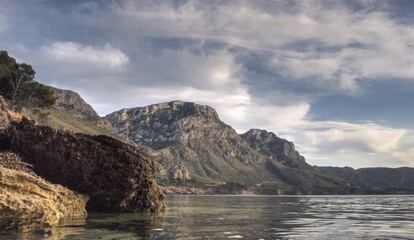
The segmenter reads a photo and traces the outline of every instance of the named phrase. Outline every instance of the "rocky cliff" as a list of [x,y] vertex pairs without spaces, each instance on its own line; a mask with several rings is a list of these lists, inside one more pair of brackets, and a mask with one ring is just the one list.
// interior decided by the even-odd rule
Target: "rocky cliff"
[[158,157],[158,171],[163,176],[172,179],[194,179],[199,181],[216,183],[235,182],[251,185],[267,181],[286,189],[294,186],[298,191],[311,192],[315,190],[314,186],[331,188],[341,183],[328,177],[307,165],[304,159],[295,149],[292,143],[278,137],[274,134],[261,130],[253,130],[241,135],[220,120],[215,110],[211,107],[187,102],[174,101],[140,108],[124,109],[110,114],[104,118],[112,123],[112,127],[120,134],[125,136],[139,144],[148,146],[155,150]]
[[[129,212],[142,211],[159,211],[164,209],[163,196],[154,179],[154,165],[152,157],[142,150],[106,136],[93,136],[61,130],[57,130],[46,126],[40,126],[25,118],[20,121],[11,121],[8,115],[9,123],[0,132],[0,150],[6,150],[19,153],[23,160],[33,166],[33,171],[38,175],[54,183],[63,185],[71,189],[89,196],[88,209],[103,211],[125,211]],[[7,110],[3,101],[0,106],[3,110]]]

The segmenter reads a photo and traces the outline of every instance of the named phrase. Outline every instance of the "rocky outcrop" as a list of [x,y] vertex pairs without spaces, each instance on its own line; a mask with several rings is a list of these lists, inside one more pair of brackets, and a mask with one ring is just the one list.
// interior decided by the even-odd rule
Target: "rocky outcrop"
[[34,174],[26,164],[15,154],[3,151],[0,155],[0,230],[30,231],[35,230],[42,230],[56,225],[64,218],[82,217],[86,216],[85,206],[87,201],[87,197],[76,193],[60,185],[53,184],[45,180]]
[[91,136],[83,134],[77,134],[60,130],[56,130],[46,126],[38,126],[24,118],[21,122],[13,122],[3,137],[3,148],[19,153],[26,161],[34,166],[34,170],[38,175],[55,183],[61,184],[79,192],[91,196],[87,206],[91,210],[122,211],[132,212],[139,211],[156,211],[164,209],[163,196],[154,180],[154,168],[153,161],[149,155],[136,148],[106,136]]
[[[163,195],[155,181],[154,174],[154,165],[152,157],[143,150],[106,136],[93,136],[61,130],[57,130],[46,126],[39,126],[24,117],[21,121],[9,121],[5,128],[0,131],[0,149],[11,151],[18,153],[24,161],[33,166],[33,171],[38,175],[56,184],[60,184],[78,192],[86,194],[90,197],[87,208],[92,210],[105,211],[123,211],[127,212],[146,211],[156,212],[164,209]],[[6,113],[7,119],[10,117]]]

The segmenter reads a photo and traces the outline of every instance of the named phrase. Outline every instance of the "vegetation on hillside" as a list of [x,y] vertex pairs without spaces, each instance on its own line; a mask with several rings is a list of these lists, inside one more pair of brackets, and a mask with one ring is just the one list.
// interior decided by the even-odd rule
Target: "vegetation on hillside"
[[33,66],[23,63],[17,63],[16,60],[8,55],[7,51],[0,51],[0,95],[7,99],[11,108],[19,109],[23,106],[44,107],[52,106],[56,100],[53,94],[53,91],[50,87],[34,81],[35,72],[32,67]]

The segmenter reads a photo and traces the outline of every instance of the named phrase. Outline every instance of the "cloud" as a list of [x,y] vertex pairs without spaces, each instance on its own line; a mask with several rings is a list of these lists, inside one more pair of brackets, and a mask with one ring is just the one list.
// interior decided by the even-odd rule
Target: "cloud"
[[355,167],[394,166],[405,166],[406,160],[395,154],[401,151],[401,142],[409,130],[401,128],[394,128],[370,122],[354,123],[335,121],[304,121],[302,125],[297,126],[294,130],[291,129],[286,132],[281,132],[286,136],[295,142],[300,152],[306,156],[308,161],[312,164],[318,165],[351,166]]
[[[409,78],[414,79],[414,62],[410,59],[414,52],[412,41],[414,37],[414,28],[410,25],[400,24],[382,11],[366,12],[355,12],[341,4],[337,4],[330,8],[324,8],[324,5],[315,1],[309,4],[295,4],[292,11],[279,11],[274,13],[249,4],[230,4],[214,8],[204,6],[198,2],[191,2],[176,8],[168,8],[168,14],[165,13],[165,6],[160,10],[150,9],[136,10],[136,15],[126,14],[122,11],[117,13],[142,20],[142,16],[149,12],[155,22],[160,21],[167,21],[168,30],[154,30],[150,35],[158,35],[158,31],[170,36],[194,37],[222,41],[232,46],[237,46],[253,50],[266,50],[273,56],[274,71],[285,74],[287,78],[302,79],[312,78],[315,83],[321,81],[322,85],[330,84],[334,90],[338,85],[342,90],[352,92],[358,88],[357,82],[366,79],[390,77]],[[299,44],[303,45],[302,49],[296,50]],[[154,24],[158,26],[166,26],[162,24]],[[324,49],[331,50],[325,53]]]
[[83,45],[79,43],[71,42],[55,42],[48,46],[41,47],[41,52],[47,56],[45,57],[55,60],[63,62],[72,63],[77,63],[99,65],[103,67],[115,68],[119,68],[125,66],[129,61],[129,57],[122,52],[118,49],[113,48],[110,44],[107,44],[102,47],[98,47],[87,45]]
[[[21,59],[34,65],[39,81],[80,92],[102,115],[123,107],[132,107],[178,99],[211,105],[216,108],[223,120],[241,132],[253,127],[269,129],[295,142],[300,150],[311,162],[326,165],[377,166],[396,166],[406,163],[411,155],[414,138],[402,145],[407,135],[407,129],[389,126],[372,118],[362,122],[340,120],[332,116],[325,121],[314,121],[312,109],[315,100],[324,95],[347,94],[352,95],[364,94],[364,82],[400,78],[411,82],[414,78],[413,45],[414,33],[413,25],[405,23],[391,14],[390,7],[385,2],[367,1],[194,1],[111,1],[104,4],[95,1],[46,4],[12,2],[13,15],[20,16],[19,21],[12,21],[0,13],[0,27],[8,36],[8,47]],[[10,28],[2,28],[3,23],[12,24]],[[385,100],[376,103],[381,107]]]

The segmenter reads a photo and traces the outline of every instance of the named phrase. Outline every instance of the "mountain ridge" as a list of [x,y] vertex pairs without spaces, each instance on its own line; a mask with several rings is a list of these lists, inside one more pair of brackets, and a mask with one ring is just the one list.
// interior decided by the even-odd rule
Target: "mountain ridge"
[[[193,179],[201,181],[220,183],[227,182],[235,182],[250,185],[258,184],[264,182],[271,182],[287,191],[297,191],[301,192],[324,191],[337,186],[339,181],[332,179],[313,169],[295,149],[293,143],[278,137],[273,133],[263,130],[253,129],[243,134],[239,134],[230,126],[221,121],[216,111],[211,107],[190,102],[172,101],[158,104],[154,104],[144,107],[123,109],[107,115],[105,119],[112,123],[112,127],[120,134],[140,144],[150,147],[158,152],[159,162],[159,172],[164,177],[172,179]],[[316,189],[316,185],[320,185],[320,189]],[[302,188],[301,184],[307,187]]]

